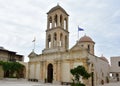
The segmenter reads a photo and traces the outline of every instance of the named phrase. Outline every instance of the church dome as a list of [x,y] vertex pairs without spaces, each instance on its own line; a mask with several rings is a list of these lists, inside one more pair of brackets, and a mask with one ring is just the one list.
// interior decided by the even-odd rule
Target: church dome
[[88,36],[84,35],[84,36],[80,38],[79,43],[84,42],[89,42],[96,43]]
[[66,11],[58,4],[58,5],[50,9],[48,13],[46,14],[53,13],[51,12],[55,11],[59,9],[63,12],[68,15]]
[[102,60],[108,63],[109,63],[107,59],[102,55],[100,58]]

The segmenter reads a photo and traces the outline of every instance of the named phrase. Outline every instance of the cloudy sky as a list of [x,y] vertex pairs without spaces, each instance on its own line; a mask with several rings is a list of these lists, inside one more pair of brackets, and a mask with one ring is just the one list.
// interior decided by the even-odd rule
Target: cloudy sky
[[2,46],[6,49],[18,52],[18,54],[21,54],[25,56],[25,61],[28,61],[28,54],[32,51],[33,47],[32,39],[33,41],[35,35],[36,39],[36,47],[35,52],[39,54],[41,53],[41,52],[45,47],[45,31],[47,27],[47,15],[46,13],[53,7],[57,5],[57,3],[66,10],[69,15],[69,29],[70,35],[69,40],[70,38],[70,44],[69,48],[71,48],[76,42],[78,38],[77,37],[77,29],[78,25],[86,30],[84,32],[80,32],[80,37],[84,35],[85,34],[91,37],[95,42],[95,53],[97,56],[101,56],[102,54],[109,59],[112,56],[120,56],[120,4],[119,6],[120,0],[0,0],[0,46]]

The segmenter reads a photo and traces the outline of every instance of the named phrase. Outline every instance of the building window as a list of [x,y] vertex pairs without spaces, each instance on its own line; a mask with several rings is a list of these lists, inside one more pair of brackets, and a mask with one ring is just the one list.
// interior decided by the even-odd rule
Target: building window
[[88,50],[90,53],[90,45],[88,45]]
[[118,65],[120,68],[120,62],[119,60]]
[[50,17],[49,20],[49,29],[53,28],[52,27],[52,17]]
[[120,74],[116,73],[116,77],[119,77],[119,75]]

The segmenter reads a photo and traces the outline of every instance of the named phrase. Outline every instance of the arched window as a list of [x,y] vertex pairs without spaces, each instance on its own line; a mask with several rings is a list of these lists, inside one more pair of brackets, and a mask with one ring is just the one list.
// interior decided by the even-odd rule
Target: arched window
[[67,49],[68,42],[67,41],[67,36],[65,36],[65,48]]
[[120,74],[116,73],[116,77],[119,77],[119,75]]
[[66,31],[67,27],[67,19],[65,17],[64,22],[64,28]]
[[53,40],[54,38],[53,42],[54,40],[53,44],[54,43],[53,45],[54,47],[57,46],[57,34],[55,32],[53,38],[54,36]]
[[58,34],[54,33],[54,38],[55,42],[57,39],[57,35]]
[[84,47],[83,43],[81,46],[82,47]]
[[52,27],[52,17],[50,17],[49,20],[49,29],[53,28]]
[[48,38],[48,48],[51,48],[51,35],[49,33]]
[[90,45],[88,45],[88,50],[90,53]]
[[62,15],[60,15],[60,26],[62,26]]
[[57,15],[55,15],[54,20],[54,26],[57,27]]
[[60,46],[63,46],[63,40],[62,42],[63,36],[62,32],[60,35]]

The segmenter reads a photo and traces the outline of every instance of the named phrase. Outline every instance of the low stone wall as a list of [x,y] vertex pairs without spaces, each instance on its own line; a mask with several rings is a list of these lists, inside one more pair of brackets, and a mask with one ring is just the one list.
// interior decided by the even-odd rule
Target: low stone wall
[[0,79],[3,79],[4,75],[4,72],[1,65],[0,66]]

